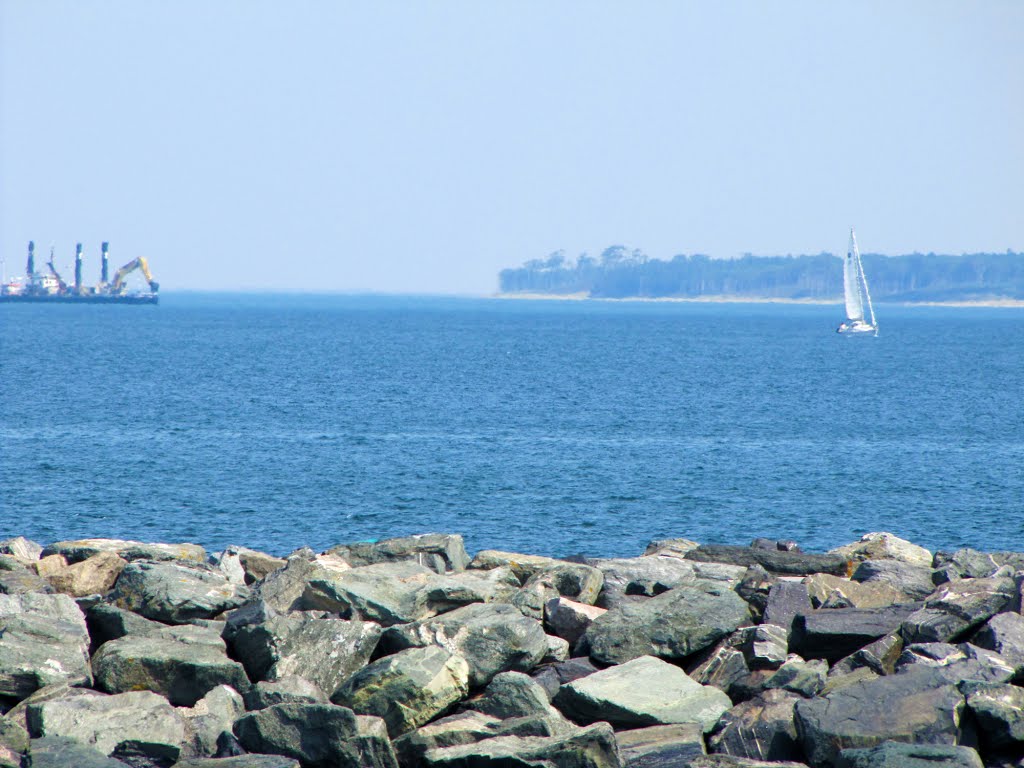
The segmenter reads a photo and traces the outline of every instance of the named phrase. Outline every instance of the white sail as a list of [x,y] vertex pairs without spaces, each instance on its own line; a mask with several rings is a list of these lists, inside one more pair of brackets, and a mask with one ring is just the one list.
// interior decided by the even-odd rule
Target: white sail
[[847,319],[851,321],[863,320],[864,313],[860,287],[860,270],[856,250],[856,245],[852,228],[846,257],[844,263],[844,288]]

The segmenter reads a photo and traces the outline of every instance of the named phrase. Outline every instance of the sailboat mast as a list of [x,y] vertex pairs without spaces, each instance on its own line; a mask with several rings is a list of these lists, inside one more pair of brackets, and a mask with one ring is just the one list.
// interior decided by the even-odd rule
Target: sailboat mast
[[853,244],[853,249],[860,277],[860,281],[863,286],[869,309],[871,324],[875,330],[877,336],[877,324],[874,313],[872,303],[868,286],[864,272],[860,254],[853,229],[851,227],[851,237]]

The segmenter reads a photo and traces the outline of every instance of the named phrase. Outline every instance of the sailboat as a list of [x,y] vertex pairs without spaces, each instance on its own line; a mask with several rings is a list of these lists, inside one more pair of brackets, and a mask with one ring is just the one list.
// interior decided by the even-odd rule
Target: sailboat
[[[878,328],[854,231],[851,226],[848,249],[844,262],[844,287],[846,319],[837,329],[837,333],[873,333],[877,336]],[[865,299],[869,311],[870,323],[866,321],[864,314]]]

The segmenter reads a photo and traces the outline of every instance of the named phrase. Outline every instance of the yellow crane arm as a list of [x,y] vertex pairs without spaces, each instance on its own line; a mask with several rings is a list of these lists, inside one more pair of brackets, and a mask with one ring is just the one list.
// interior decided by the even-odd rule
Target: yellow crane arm
[[117,270],[111,283],[111,292],[115,293],[120,291],[123,287],[124,280],[126,276],[136,269],[140,270],[144,276],[153,292],[157,291],[159,286],[153,279],[152,275],[148,267],[148,263],[145,257],[139,257],[129,262]]

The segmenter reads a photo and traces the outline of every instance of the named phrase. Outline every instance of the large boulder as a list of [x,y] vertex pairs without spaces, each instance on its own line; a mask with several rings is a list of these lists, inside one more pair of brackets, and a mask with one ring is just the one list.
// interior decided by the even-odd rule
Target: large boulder
[[469,666],[465,659],[436,646],[424,648],[413,648],[379,659],[353,675],[332,697],[333,703],[351,708],[354,712],[383,718],[392,737],[411,731],[445,712],[469,693]]
[[1014,676],[1014,667],[1006,662],[998,653],[965,643],[955,645],[943,643],[925,643],[906,646],[896,662],[895,670],[898,674],[910,668],[922,666],[934,669],[950,682],[975,681],[1002,683],[1009,682]]
[[475,603],[496,602],[511,602],[520,589],[520,582],[509,567],[500,567],[486,571],[470,570],[444,574],[427,590],[426,597],[427,603],[435,613],[441,613],[463,606]]
[[23,755],[29,750],[29,735],[26,729],[19,723],[0,716],[0,768],[21,768]]
[[132,634],[137,635],[149,635],[165,633],[168,629],[167,625],[143,617],[135,613],[101,601],[87,609],[86,619],[92,646],[94,651],[104,643]]
[[316,617],[310,614],[295,613],[285,616],[271,616],[266,621],[242,626],[232,635],[231,646],[235,657],[241,659],[251,680],[276,680],[289,676],[300,676],[310,681],[330,695],[349,677],[368,663],[381,635],[381,628],[377,623]]
[[839,607],[874,608],[886,607],[898,603],[913,602],[910,598],[901,591],[883,582],[860,582],[828,574],[814,574],[805,579],[812,604],[815,608],[822,607],[830,608]]
[[185,735],[184,721],[178,712],[162,696],[146,691],[137,691],[110,696],[80,697],[47,701],[28,706],[27,719],[30,733],[35,737],[61,737],[92,745],[104,755],[116,757],[120,755],[141,754],[169,765],[176,761],[180,754]]
[[273,570],[252,585],[252,598],[265,603],[276,611],[285,612],[302,609],[302,598],[310,581],[316,578],[329,578],[333,575],[351,569],[350,565],[339,557],[324,555],[317,556],[310,549],[301,549],[289,556],[286,560],[284,566]]
[[808,587],[805,583],[781,580],[770,587],[763,615],[763,622],[781,627],[791,634],[797,616],[810,612],[812,608]]
[[472,700],[466,705],[473,710],[504,720],[515,718],[539,716],[564,722],[559,712],[552,707],[543,688],[531,678],[519,672],[506,672],[498,675],[490,682],[482,695]]
[[715,733],[710,737],[709,746],[712,752],[747,758],[770,761],[799,760],[803,757],[794,719],[794,708],[800,696],[780,689],[772,689],[734,707],[724,714]]
[[243,582],[247,585],[251,585],[286,565],[287,560],[241,546],[231,545],[218,556],[221,561],[230,558],[236,559],[242,571]]
[[558,637],[562,638],[573,646],[593,621],[605,613],[606,609],[570,600],[566,598],[559,597],[551,600],[545,605],[544,614],[545,626]]
[[182,627],[165,633],[150,635],[130,635],[105,643],[92,658],[97,687],[112,694],[143,690],[159,693],[177,706],[192,706],[218,685],[226,685],[243,692],[248,689],[249,681],[241,664],[228,658],[224,644],[216,632],[200,627]]
[[383,540],[375,542],[362,542],[338,545],[328,550],[329,553],[340,557],[356,567],[386,562],[413,562],[427,567],[440,574],[450,571],[463,571],[469,563],[462,536],[455,534],[442,534],[430,533]]
[[50,594],[54,591],[48,580],[38,575],[35,569],[10,556],[0,556],[0,595],[14,595],[30,593]]
[[99,538],[95,539],[56,542],[44,548],[41,553],[41,558],[56,554],[63,555],[69,563],[76,563],[104,552],[115,554],[124,560],[179,561],[196,565],[206,564],[207,556],[205,549],[198,545],[183,543],[179,544],[147,543],[125,540]]
[[1024,570],[1024,553],[1008,552],[982,552],[969,548],[964,548],[953,552],[936,552],[932,564],[936,571],[933,577],[936,583],[959,579],[989,578],[1004,570],[1015,571]]
[[599,569],[603,575],[603,587],[596,603],[604,608],[614,607],[634,596],[642,596],[651,597],[687,583],[691,583],[697,579],[695,564],[677,557],[653,555],[638,558],[620,559],[603,559],[590,561],[591,565]]
[[978,627],[995,615],[1007,609],[1018,595],[1014,579],[997,577],[964,579],[948,583],[942,586],[926,600],[922,608],[906,618],[900,630],[907,643],[936,642],[947,642]]
[[14,595],[0,595],[0,695],[22,700],[38,688],[61,682],[79,685],[91,685],[92,677],[89,661],[89,639],[84,614],[69,596],[26,593]]
[[170,562],[135,561],[126,566],[118,578],[111,596],[112,602],[119,607],[132,611],[150,619],[172,624],[184,624],[196,619],[208,619],[242,604],[248,597],[248,588],[230,583],[221,573],[204,568]]
[[714,582],[698,581],[693,584],[679,587],[641,602],[624,604],[595,619],[581,638],[591,657],[602,663],[614,664],[647,655],[669,658],[683,658],[711,645],[751,620],[747,603],[733,591]]
[[279,704],[243,716],[235,723],[234,732],[242,746],[250,752],[285,756],[299,761],[306,768],[334,768],[339,765],[363,768],[397,768],[397,762],[383,722],[379,718],[359,716],[344,707],[315,704]]
[[507,552],[496,550],[482,550],[476,554],[467,567],[472,570],[490,570],[501,567],[508,567],[522,584],[541,569],[563,562],[550,557]]
[[75,597],[82,597],[95,594],[104,594],[110,591],[128,562],[112,552],[101,552],[78,562],[61,567],[45,576],[55,591]]
[[1024,690],[1015,685],[968,681],[960,684],[960,691],[965,695],[967,707],[976,719],[981,740],[986,749],[996,751],[1024,747]]
[[457,609],[437,617],[390,628],[384,634],[381,644],[386,651],[393,651],[436,646],[465,659],[469,665],[471,687],[485,686],[497,673],[508,671],[528,672],[539,663],[546,653],[548,646],[547,639],[539,622],[524,616],[512,606],[500,604],[476,604]]
[[263,709],[273,705],[283,703],[324,704],[329,703],[329,696],[317,685],[301,677],[295,676],[286,676],[274,681],[260,681],[253,685],[245,695],[246,709],[251,710]]
[[[129,764],[105,755],[104,753],[92,746],[75,740],[62,737],[45,737],[32,740],[29,753],[24,764],[33,768],[128,768]],[[23,763],[16,763],[13,768],[17,768]]]
[[621,727],[637,727],[678,723],[696,723],[709,732],[732,704],[727,695],[713,686],[703,686],[693,680],[681,669],[660,659],[646,656],[598,672],[561,687],[553,702],[562,712],[575,721],[586,723],[605,721]]
[[998,652],[1008,663],[1012,664],[1020,671],[1024,666],[1024,616],[1016,613],[999,613],[991,618],[974,635],[971,642],[976,646]]
[[614,732],[605,722],[560,736],[536,737],[505,736],[487,739],[470,744],[428,750],[423,757],[423,765],[427,768],[497,768],[519,766],[534,768],[621,768]]
[[7,555],[26,563],[37,561],[41,555],[43,547],[37,543],[20,536],[18,536],[0,541],[0,555]]
[[577,602],[593,605],[596,601],[603,585],[603,575],[601,571],[589,565],[578,563],[558,563],[542,569],[530,577],[523,585],[522,589],[510,601],[527,616],[542,620],[544,607],[547,602],[558,597],[566,597]]
[[691,760],[705,753],[703,730],[699,724],[691,723],[680,723],[620,731],[616,732],[616,739],[622,764],[627,768],[676,768],[689,765]]
[[912,600],[922,600],[932,594],[934,587],[931,566],[914,565],[895,560],[867,560],[859,564],[851,576],[852,580],[865,584],[885,584],[905,594]]
[[797,616],[789,644],[790,650],[806,658],[822,658],[833,662],[896,630],[919,608],[920,604],[908,603],[881,608],[869,609],[852,608],[820,609]]
[[439,585],[441,578],[431,569],[413,562],[398,561],[374,564],[318,576],[309,581],[302,596],[301,606],[308,610],[326,610],[348,619],[359,619],[376,622],[384,626],[411,622],[434,615],[436,611],[428,600],[428,590]]
[[921,667],[896,674],[846,686],[826,696],[797,702],[795,710],[797,727],[805,753],[813,766],[832,766],[842,749],[871,747],[889,740],[933,744],[958,745],[964,740],[964,698],[956,687],[939,670]]
[[860,562],[868,560],[891,560],[922,568],[932,568],[933,554],[928,550],[887,532],[873,532],[862,535],[860,541],[831,550],[828,554],[837,555],[845,559]]
[[245,714],[246,708],[242,696],[230,686],[218,686],[210,691],[192,707],[181,707],[177,710],[184,720],[185,734],[182,751],[183,755],[194,757],[214,756],[217,752],[218,744],[224,734],[231,734],[234,722]]
[[836,764],[837,768],[983,768],[983,764],[977,752],[971,747],[928,744],[910,744],[893,741],[888,741],[874,747],[862,749],[846,749],[841,752]]
[[760,548],[725,545],[705,544],[685,553],[686,559],[694,561],[718,563],[747,567],[759,565],[771,573],[791,575],[809,575],[815,573],[828,573],[843,576],[848,575],[849,561],[840,555],[821,555],[790,551],[769,550]]

